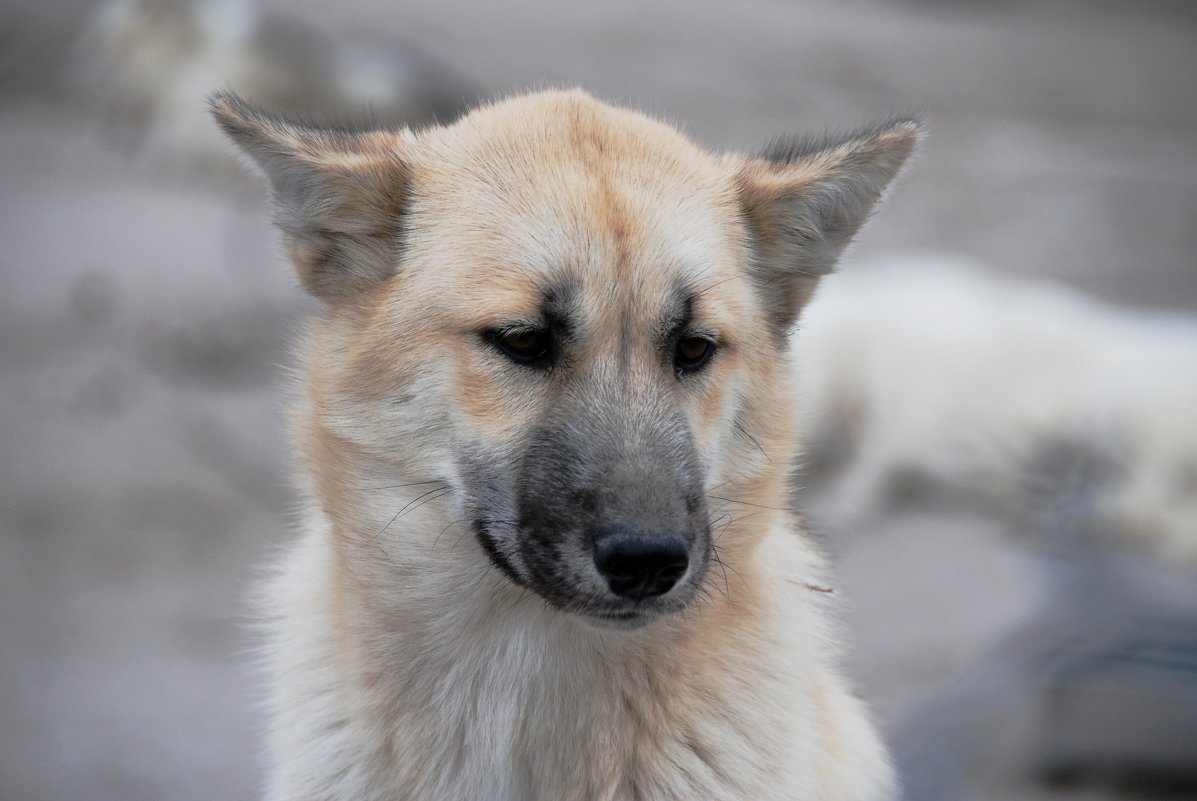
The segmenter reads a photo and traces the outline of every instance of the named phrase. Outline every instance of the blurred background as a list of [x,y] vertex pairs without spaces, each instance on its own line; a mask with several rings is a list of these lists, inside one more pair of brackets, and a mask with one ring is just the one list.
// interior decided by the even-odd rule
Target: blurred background
[[288,343],[307,307],[268,227],[264,192],[238,169],[204,113],[207,92],[228,86],[278,108],[338,121],[417,125],[449,120],[474,101],[535,86],[575,85],[677,122],[697,141],[717,149],[756,149],[778,134],[848,127],[899,112],[922,112],[932,135],[880,214],[810,309],[798,334],[809,455],[799,497],[837,567],[837,592],[851,639],[849,670],[893,745],[911,801],[1197,798],[1197,94],[1197,7],[1186,0],[814,0],[564,3],[560,2],[237,0],[7,0],[0,9],[0,737],[0,796],[4,801],[252,799],[258,782],[256,697],[248,598],[256,575],[289,533],[290,458],[281,425]]

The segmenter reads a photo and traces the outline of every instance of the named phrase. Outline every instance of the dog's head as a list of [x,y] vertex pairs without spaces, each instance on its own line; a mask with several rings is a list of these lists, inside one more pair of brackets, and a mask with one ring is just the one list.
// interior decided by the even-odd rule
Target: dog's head
[[[793,439],[785,336],[821,276],[828,272],[917,141],[917,124],[903,119],[843,138],[773,147],[761,157],[719,156],[703,151],[669,126],[570,91],[523,96],[477,110],[453,125],[421,131],[355,133],[323,129],[272,116],[228,94],[213,101],[219,122],[269,179],[286,245],[304,286],[325,303],[311,360],[308,387],[326,463],[370,462],[373,477],[444,483],[454,519],[467,526],[496,569],[554,605],[599,620],[634,626],[685,606],[697,595],[712,558],[748,543],[718,540],[722,507],[777,504]],[[317,481],[326,509],[363,478],[344,472]]]

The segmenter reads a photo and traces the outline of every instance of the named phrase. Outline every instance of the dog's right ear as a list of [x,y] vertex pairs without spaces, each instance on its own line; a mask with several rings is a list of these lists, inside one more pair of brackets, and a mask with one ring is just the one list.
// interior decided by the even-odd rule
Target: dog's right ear
[[737,187],[755,250],[752,273],[763,293],[777,332],[783,335],[790,329],[803,305],[810,299],[821,277],[827,275],[918,143],[923,126],[915,119],[898,118],[854,133],[812,139],[780,140],[758,158],[733,160],[737,167]]
[[330,302],[347,297],[392,275],[397,267],[399,233],[406,189],[407,168],[403,151],[414,135],[409,131],[376,131],[359,133],[315,127],[267,112],[231,93],[218,93],[210,99],[213,114],[224,131],[269,181],[274,204],[274,216],[302,285],[313,295]]

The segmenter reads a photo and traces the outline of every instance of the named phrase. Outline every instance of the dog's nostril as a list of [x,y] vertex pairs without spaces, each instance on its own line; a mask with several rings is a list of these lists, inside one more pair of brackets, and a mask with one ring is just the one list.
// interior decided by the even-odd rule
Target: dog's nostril
[[630,536],[611,536],[599,541],[595,546],[594,559],[599,572],[605,577],[612,592],[622,597],[639,600],[666,594],[684,575],[688,566],[688,553],[685,543],[677,538],[645,538]]

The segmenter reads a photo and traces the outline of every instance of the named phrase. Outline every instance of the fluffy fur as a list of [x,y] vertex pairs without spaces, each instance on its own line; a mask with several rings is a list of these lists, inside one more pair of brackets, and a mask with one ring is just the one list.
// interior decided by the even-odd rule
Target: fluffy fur
[[[303,392],[293,420],[310,504],[302,534],[272,583],[270,800],[331,799],[791,799],[797,801],[878,801],[893,797],[892,770],[866,713],[840,676],[824,562],[786,502],[796,439],[789,349],[783,333],[916,144],[917,125],[901,120],[779,159],[707,154],[669,126],[575,92],[534,93],[478,109],[452,126],[413,132],[335,133],[272,115],[227,94],[213,100],[218,122],[269,179],[288,252],[304,286],[324,301],[300,352]],[[668,594],[636,603],[610,597],[588,554],[610,519],[634,528],[668,527],[689,550],[688,572]],[[516,363],[495,342],[514,325],[554,337],[543,367]],[[673,351],[685,337],[703,337],[717,349],[702,369],[683,369]]]

